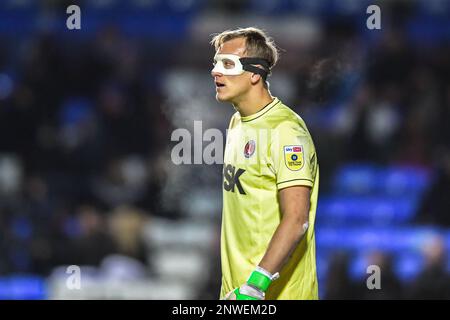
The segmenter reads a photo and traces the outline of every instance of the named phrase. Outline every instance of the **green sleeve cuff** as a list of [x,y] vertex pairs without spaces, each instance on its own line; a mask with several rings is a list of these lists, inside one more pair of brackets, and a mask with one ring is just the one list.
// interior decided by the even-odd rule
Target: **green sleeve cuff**
[[272,281],[269,277],[255,270],[256,271],[253,271],[249,278],[247,282],[248,284],[259,289],[264,292],[266,292],[270,285]]

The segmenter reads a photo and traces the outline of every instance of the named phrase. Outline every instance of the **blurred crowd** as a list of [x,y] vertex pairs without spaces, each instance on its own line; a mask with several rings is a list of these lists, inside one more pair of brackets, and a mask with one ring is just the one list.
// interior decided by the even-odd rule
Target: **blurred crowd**
[[447,256],[444,239],[437,237],[430,239],[423,249],[423,253],[425,256],[425,264],[422,270],[413,280],[405,282],[400,279],[394,270],[392,258],[390,254],[379,251],[374,251],[370,253],[368,260],[369,265],[375,265],[379,267],[380,273],[378,288],[373,288],[369,291],[367,282],[371,282],[370,273],[367,275],[368,279],[354,279],[349,275],[350,263],[350,258],[348,254],[344,252],[338,252],[334,255],[329,267],[330,269],[330,275],[326,284],[324,299],[361,299],[365,300],[392,299],[450,299],[450,281],[447,269]]
[[[106,28],[93,39],[65,48],[65,44],[51,34],[44,34],[22,41],[19,49],[14,50],[13,39],[5,37],[2,41],[7,49],[0,61],[3,70],[0,106],[0,160],[1,202],[0,206],[1,248],[0,270],[2,274],[13,272],[31,272],[46,274],[57,264],[97,263],[107,254],[113,252],[125,252],[145,262],[145,252],[136,239],[141,220],[153,214],[172,215],[160,209],[159,200],[160,183],[164,178],[164,148],[169,136],[169,127],[159,106],[160,97],[156,86],[146,80],[153,71],[142,68],[144,53],[120,36],[117,30]],[[127,210],[120,205],[129,205]]]
[[[156,216],[172,219],[182,218],[184,208],[179,204],[165,205],[163,191],[170,174],[170,134],[174,128],[165,109],[166,97],[160,80],[166,72],[195,60],[202,60],[195,68],[208,77],[212,51],[199,51],[195,42],[187,53],[179,54],[178,46],[190,47],[189,38],[179,43],[162,42],[157,44],[145,38],[129,38],[114,25],[107,25],[90,37],[68,39],[51,32],[39,32],[29,37],[15,38],[13,33],[0,35],[0,169],[0,275],[27,273],[48,276],[56,265],[99,265],[107,255],[119,254],[134,258],[146,266],[149,275],[153,274],[152,245],[142,239],[142,226]],[[408,34],[407,24],[419,12],[401,1],[399,6],[392,5],[384,23],[387,28],[371,41],[351,19],[331,19],[323,23],[323,36],[317,43],[306,48],[290,48],[290,39],[280,39],[281,47],[286,50],[274,72],[288,75],[295,89],[289,103],[305,119],[315,140],[321,167],[321,189],[326,192],[330,175],[345,162],[370,162],[382,164],[404,164],[429,168],[434,174],[433,183],[422,202],[416,220],[417,224],[450,227],[450,76],[450,46],[448,40],[421,44]],[[389,257],[380,253],[372,257],[384,270],[381,291],[367,291],[364,281],[355,283],[348,278],[348,260],[345,254],[337,253],[332,264],[333,276],[328,278],[325,299],[450,298],[445,243],[433,243],[427,255],[427,266],[410,287],[405,287],[390,271]],[[220,277],[219,263],[211,262],[211,278],[204,288],[218,288]],[[213,8],[227,13],[235,2]],[[198,298],[215,298],[216,293],[206,292]],[[208,38],[198,48],[208,46]],[[218,249],[211,256],[217,257]]]

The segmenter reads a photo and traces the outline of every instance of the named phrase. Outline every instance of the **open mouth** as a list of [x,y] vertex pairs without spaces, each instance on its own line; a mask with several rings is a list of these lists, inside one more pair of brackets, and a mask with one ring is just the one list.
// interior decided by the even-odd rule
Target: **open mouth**
[[225,85],[225,84],[217,82],[215,82],[216,87],[224,87]]

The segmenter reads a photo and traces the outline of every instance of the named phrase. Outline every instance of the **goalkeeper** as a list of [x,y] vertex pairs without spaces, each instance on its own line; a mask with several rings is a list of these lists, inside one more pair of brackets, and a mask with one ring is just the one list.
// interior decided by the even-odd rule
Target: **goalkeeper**
[[270,94],[267,78],[278,59],[278,52],[273,42],[262,30],[255,28],[241,28],[216,34],[210,43],[215,47],[214,66],[211,72],[216,86],[216,100],[231,103],[237,112],[231,118],[226,143],[223,172],[223,207],[221,237],[222,284],[220,298],[231,300],[290,299],[318,299],[316,268],[314,226],[319,184],[319,171],[315,148],[310,134],[303,120],[280,100]]

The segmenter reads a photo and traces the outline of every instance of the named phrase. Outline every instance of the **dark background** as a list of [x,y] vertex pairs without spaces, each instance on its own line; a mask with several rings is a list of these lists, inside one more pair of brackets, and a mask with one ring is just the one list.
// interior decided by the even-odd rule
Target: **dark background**
[[[119,0],[53,1],[7,0],[0,2],[0,299],[217,299],[220,282],[221,165],[174,165],[171,160],[171,133],[179,127],[192,131],[194,121],[202,121],[203,130],[216,127],[224,133],[233,110],[230,105],[217,103],[210,71],[214,49],[208,44],[213,33],[237,27],[256,26],[267,30],[281,49],[281,59],[269,80],[272,94],[279,97],[306,121],[316,144],[321,173],[319,201],[316,224],[317,257],[320,297],[327,299],[450,299],[450,242],[450,1],[255,0],[237,1],[174,0]],[[75,3],[81,7],[81,30],[66,29],[66,7]],[[368,30],[366,7],[372,3],[381,7],[381,30]],[[378,265],[381,270],[381,290],[369,290],[366,285],[368,265]],[[66,285],[68,265],[81,266],[81,289],[72,290]]]

